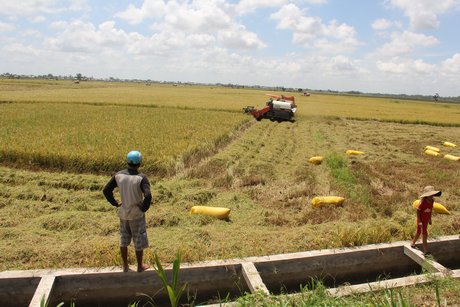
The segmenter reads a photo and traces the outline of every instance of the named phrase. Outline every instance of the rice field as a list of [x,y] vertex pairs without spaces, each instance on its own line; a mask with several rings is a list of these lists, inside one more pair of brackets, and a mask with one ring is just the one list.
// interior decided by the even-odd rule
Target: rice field
[[[101,191],[111,173],[123,167],[126,152],[134,148],[143,152],[145,159],[142,169],[151,179],[154,202],[147,214],[148,235],[151,246],[146,250],[146,261],[152,261],[156,252],[164,262],[171,262],[177,250],[182,250],[183,262],[274,254],[328,248],[349,247],[375,243],[410,240],[414,233],[415,215],[412,204],[425,185],[433,185],[444,192],[439,201],[450,211],[450,215],[434,214],[430,237],[460,233],[460,162],[422,154],[426,145],[438,146],[443,154],[460,155],[460,147],[443,147],[444,140],[460,145],[460,105],[331,95],[314,95],[310,97],[296,97],[299,110],[295,122],[256,121],[240,111],[246,105],[264,106],[265,92],[256,90],[163,85],[87,83],[77,89],[75,84],[0,81],[0,184],[0,270],[75,267],[92,267],[121,265],[118,246],[118,220],[114,208],[105,201]],[[230,220],[219,220],[204,216],[190,215],[189,210],[194,204],[231,208]],[[311,198],[332,195],[346,197],[343,206],[312,208]],[[308,164],[307,159],[318,154],[325,158],[321,165]],[[348,149],[364,151],[365,155],[349,156],[344,153]],[[134,263],[134,252],[130,249],[130,261]]]
[[446,103],[436,103],[423,101],[353,96],[347,96],[332,94],[314,94],[310,96],[303,96],[296,92],[270,92],[260,89],[238,88],[230,88],[214,86],[202,86],[157,84],[108,82],[83,82],[79,84],[74,84],[70,81],[22,80],[0,80],[0,102],[17,102],[91,104],[105,105],[109,104],[138,106],[137,105],[159,106],[175,108],[183,108],[225,110],[240,113],[242,109],[247,106],[263,107],[268,99],[267,93],[278,94],[295,95],[299,116],[314,116],[382,120],[406,123],[425,123],[446,126],[459,126],[460,104]]
[[207,112],[193,109],[190,110],[152,107],[108,106],[77,104],[38,103],[9,103],[0,105],[0,160],[5,163],[10,163],[20,166],[33,166],[41,168],[50,168],[78,172],[108,172],[123,166],[123,156],[131,149],[138,149],[145,154],[146,171],[161,175],[166,173],[178,164],[185,162],[194,155],[213,150],[216,145],[227,138],[249,119],[241,114],[230,114],[226,112],[211,110]]

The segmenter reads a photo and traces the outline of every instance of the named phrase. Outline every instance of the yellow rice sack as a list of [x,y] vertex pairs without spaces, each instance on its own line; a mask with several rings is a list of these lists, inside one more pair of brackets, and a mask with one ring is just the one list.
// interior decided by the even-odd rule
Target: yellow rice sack
[[436,147],[432,146],[425,146],[425,148],[423,149],[428,150],[434,151],[439,153],[440,151],[440,149]]
[[345,198],[337,196],[316,196],[318,197],[314,197],[311,201],[313,209],[314,208],[315,208],[326,205],[342,205],[345,199]]
[[[450,214],[450,213],[442,204],[435,202],[434,201],[433,207],[433,211],[440,214]],[[416,200],[412,203],[414,209],[416,209],[420,201],[419,199]]]
[[445,157],[444,158],[449,160],[456,161],[460,161],[460,157],[459,156],[449,155],[451,154],[447,154],[443,156]]
[[346,153],[348,155],[361,155],[365,154],[364,152],[355,150],[347,150]]
[[230,209],[228,208],[219,207],[201,206],[193,206],[190,211],[190,214],[198,214],[205,215],[221,219],[224,219],[228,217],[230,213]]
[[443,143],[444,146],[449,147],[457,147],[457,145],[453,143],[449,142],[447,142],[447,141]]
[[309,163],[317,165],[321,164],[324,158],[325,157],[319,156],[313,156],[315,157],[311,157],[308,161]]
[[439,152],[428,149],[423,152],[427,155],[435,156],[439,156],[440,154]]

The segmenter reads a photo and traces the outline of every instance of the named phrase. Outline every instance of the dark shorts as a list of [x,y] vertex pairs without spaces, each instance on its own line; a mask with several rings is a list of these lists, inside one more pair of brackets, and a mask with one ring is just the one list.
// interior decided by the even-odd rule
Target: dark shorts
[[120,219],[120,247],[127,247],[130,243],[133,239],[134,246],[136,251],[140,251],[148,247],[148,240],[146,230],[146,226],[145,217],[135,220],[124,220]]

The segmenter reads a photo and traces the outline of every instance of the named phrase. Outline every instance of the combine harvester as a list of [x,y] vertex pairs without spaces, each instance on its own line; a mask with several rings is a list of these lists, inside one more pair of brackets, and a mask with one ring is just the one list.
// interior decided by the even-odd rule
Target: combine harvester
[[243,109],[245,114],[252,114],[257,121],[259,121],[265,118],[272,120],[282,121],[284,120],[293,121],[297,107],[294,96],[275,95],[271,94],[267,94],[270,98],[265,107],[261,109],[257,109],[253,106],[249,106]]

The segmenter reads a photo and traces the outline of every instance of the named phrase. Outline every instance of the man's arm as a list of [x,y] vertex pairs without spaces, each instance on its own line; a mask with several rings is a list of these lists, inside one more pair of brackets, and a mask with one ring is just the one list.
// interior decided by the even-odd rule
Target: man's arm
[[143,178],[141,182],[141,189],[144,195],[143,205],[142,206],[141,210],[144,212],[146,212],[150,207],[152,201],[152,197],[150,188],[150,184],[148,178],[145,176],[143,176]]
[[106,185],[103,190],[103,193],[108,202],[112,205],[116,207],[118,207],[121,205],[115,199],[113,194],[113,190],[117,187],[117,182],[116,184],[115,176],[112,176],[112,177]]

